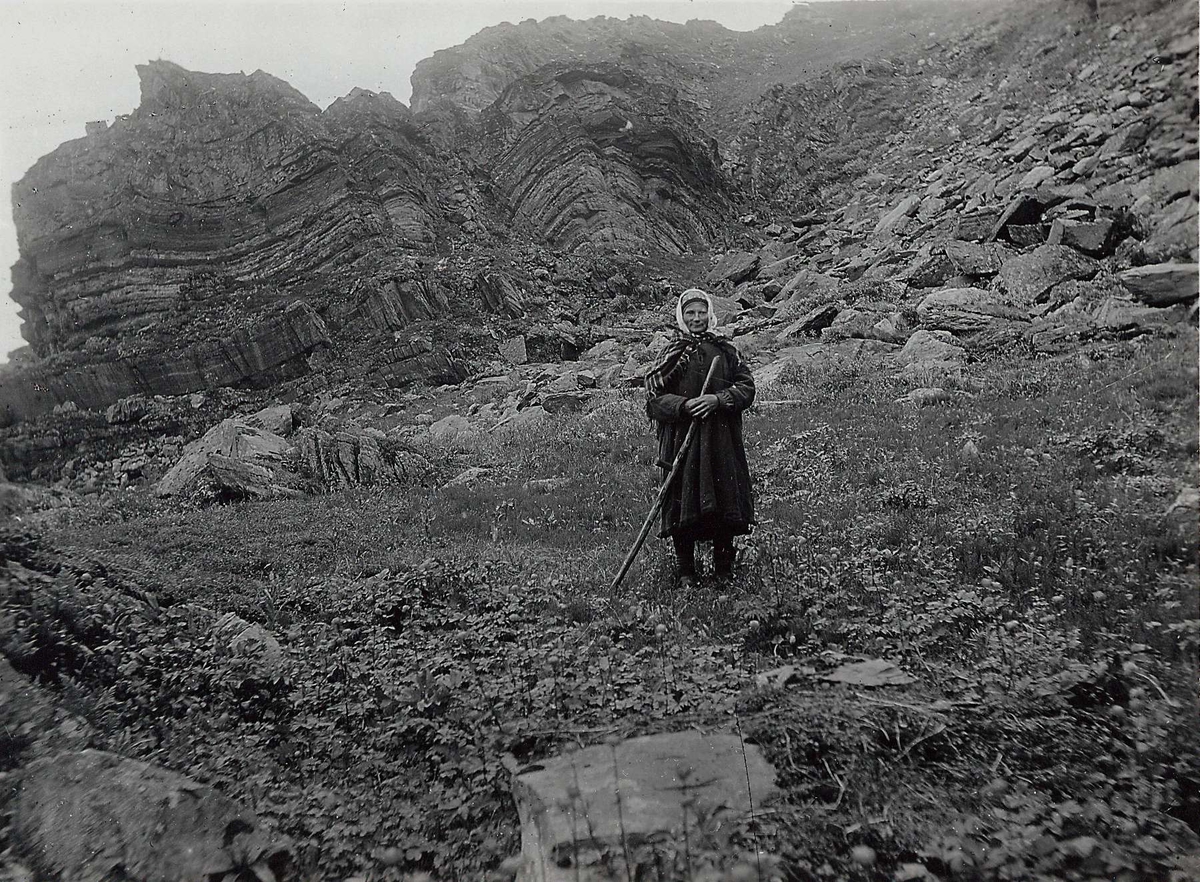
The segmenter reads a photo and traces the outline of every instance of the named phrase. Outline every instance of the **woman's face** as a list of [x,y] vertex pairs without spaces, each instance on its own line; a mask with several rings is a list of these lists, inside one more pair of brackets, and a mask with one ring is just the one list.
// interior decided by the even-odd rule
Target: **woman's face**
[[688,303],[684,306],[682,314],[685,325],[691,333],[699,333],[707,330],[709,322],[709,312],[705,301],[696,300]]

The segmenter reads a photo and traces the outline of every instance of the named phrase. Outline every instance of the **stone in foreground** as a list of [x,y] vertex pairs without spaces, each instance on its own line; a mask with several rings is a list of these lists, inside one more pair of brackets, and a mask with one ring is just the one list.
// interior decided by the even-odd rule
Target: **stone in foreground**
[[247,878],[287,878],[291,847],[263,830],[254,815],[215,789],[160,767],[89,749],[35,761],[21,772],[11,805],[13,828],[18,846],[44,877],[87,882],[103,882],[117,878],[134,882],[185,882],[243,871]]
[[605,879],[602,856],[609,853],[618,878],[624,878],[622,835],[631,853],[653,839],[668,838],[683,827],[685,801],[696,800],[689,810],[689,823],[694,825],[697,811],[709,812],[719,807],[731,821],[763,806],[778,794],[774,770],[755,745],[745,743],[735,734],[691,731],[633,738],[619,744],[614,747],[597,746],[546,761],[514,777],[513,791],[522,826],[522,863],[516,882],[569,882]]

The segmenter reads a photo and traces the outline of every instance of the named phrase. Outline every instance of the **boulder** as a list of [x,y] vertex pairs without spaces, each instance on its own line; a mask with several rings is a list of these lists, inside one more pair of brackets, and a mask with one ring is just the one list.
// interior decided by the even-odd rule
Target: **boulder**
[[992,228],[985,237],[986,240],[994,240],[1001,236],[1011,225],[1031,225],[1039,222],[1052,199],[1032,192],[1022,192],[1010,199],[996,220]]
[[261,679],[268,679],[281,675],[284,661],[284,653],[277,639],[264,626],[249,622],[234,613],[230,612],[221,616],[213,626],[213,635],[217,656],[238,659],[252,666],[255,676]]
[[944,211],[947,205],[947,200],[943,198],[935,196],[927,196],[922,201],[917,211],[917,218],[923,221],[929,220],[938,216]]
[[216,789],[164,768],[101,751],[84,749],[34,761],[19,773],[9,807],[12,816],[11,833],[42,878],[70,879],[76,882],[105,882],[114,878],[114,867],[121,878],[130,882],[186,882],[237,873],[240,858],[245,858],[245,870],[260,878],[286,879],[291,861],[289,844],[265,832],[252,813]]
[[776,338],[780,343],[795,337],[814,335],[833,324],[841,308],[836,304],[825,304],[815,308],[799,319],[787,326],[778,334]]
[[225,499],[264,499],[282,497],[295,497],[303,495],[303,490],[295,480],[295,476],[281,467],[274,467],[220,454],[214,453],[209,455],[202,477],[194,489]]
[[900,351],[896,355],[896,361],[901,364],[952,364],[961,363],[965,357],[965,350],[949,331],[919,329],[913,333]]
[[821,331],[822,340],[833,340],[855,338],[873,340],[894,344],[903,343],[906,338],[904,320],[899,312],[882,312],[869,309],[848,308],[839,311],[833,322]]
[[968,241],[981,242],[990,238],[1002,215],[1002,209],[988,209],[965,213],[959,216],[954,233],[954,239]]
[[1056,219],[1052,223],[1046,242],[1050,244],[1062,244],[1094,257],[1101,257],[1111,253],[1114,235],[1114,222],[1108,218],[1102,218],[1094,221],[1075,221]]
[[757,279],[777,280],[786,276],[790,277],[802,268],[807,258],[801,255],[791,255],[761,266],[756,275]]
[[922,201],[921,196],[913,193],[904,198],[901,202],[889,211],[885,212],[880,218],[873,231],[874,236],[884,236],[892,234],[898,231],[906,219],[916,213]]
[[567,392],[575,391],[580,388],[580,384],[578,374],[573,371],[567,371],[556,378],[546,386],[546,391],[554,393]]
[[1047,165],[1039,165],[1029,170],[1017,183],[1017,188],[1021,190],[1034,189],[1053,178],[1055,174],[1055,170],[1053,166]]
[[246,418],[246,422],[267,432],[284,437],[292,433],[294,425],[294,414],[291,406],[287,404],[282,404],[266,407]]
[[759,265],[759,254],[741,251],[726,253],[706,276],[705,280],[709,285],[716,286],[725,281],[735,285],[754,277]]
[[917,312],[923,326],[929,329],[965,333],[978,331],[1000,322],[1029,321],[1029,315],[1025,310],[1014,308],[1001,302],[988,292],[977,288],[953,288],[934,291],[927,295],[918,306]]
[[143,396],[135,395],[123,398],[109,406],[106,410],[105,415],[106,421],[110,424],[131,424],[139,421],[150,412],[150,402]]
[[350,428],[331,431],[316,427],[301,429],[295,436],[295,454],[301,474],[328,489],[389,484],[408,486],[423,484],[433,474],[434,468],[425,456],[375,431]]
[[945,243],[945,254],[958,272],[975,276],[997,274],[1005,261],[1014,255],[1014,251],[999,243],[977,243],[965,241],[951,240]]
[[[758,747],[731,733],[705,733],[693,730],[630,739],[613,746],[601,745],[541,761],[528,771],[516,770],[512,787],[521,826],[521,863],[517,882],[593,882],[610,877],[604,870],[604,852],[622,853],[622,847],[654,840],[683,843],[681,834],[685,812],[690,812],[695,824],[700,807],[720,807],[724,823],[736,824],[739,818],[770,804],[779,794],[774,771]],[[634,868],[634,876],[642,878],[643,869]]]
[[786,299],[799,299],[804,302],[809,302],[815,298],[826,299],[835,295],[838,284],[837,280],[831,277],[809,269],[804,269],[793,275],[784,286],[777,297],[776,301],[782,301]]
[[[789,242],[776,238],[768,240],[759,251],[760,267],[788,258],[798,253],[798,249],[794,242]],[[782,227],[777,224],[772,224],[763,231],[769,236],[779,235],[783,232]],[[778,229],[777,234],[769,231],[773,229]]]
[[1143,247],[1147,256],[1154,261],[1167,262],[1173,260],[1196,261],[1200,253],[1198,249],[1198,200],[1192,195],[1178,198],[1150,217],[1149,222],[1150,231]]
[[428,435],[434,442],[447,443],[455,440],[460,436],[471,432],[471,424],[466,417],[458,414],[452,414],[438,420],[429,426]]
[[1038,143],[1037,137],[1033,135],[1028,135],[1019,139],[1004,151],[1004,158],[1012,162],[1019,162],[1025,158],[1028,154]]
[[754,370],[753,376],[756,387],[760,392],[768,386],[779,383],[783,376],[797,363],[790,356],[784,355]]
[[1120,273],[1119,277],[1123,285],[1130,290],[1137,300],[1152,307],[1165,307],[1197,299],[1200,282],[1200,264],[1158,264],[1131,268]]
[[250,488],[249,496],[294,495],[294,489],[282,473],[283,458],[291,451],[291,444],[281,436],[250,424],[246,419],[234,417],[223,421],[186,447],[181,458],[155,485],[154,493],[159,496],[179,495],[197,490],[209,482],[220,490],[225,479],[232,481],[232,488],[241,492]]
[[1110,334],[1123,337],[1134,336],[1153,326],[1169,320],[1169,312],[1159,308],[1142,305],[1127,299],[1109,296],[1105,298],[1091,310],[1091,317],[1097,327]]
[[582,361],[593,362],[618,357],[620,345],[617,340],[611,338],[599,341],[580,357]]
[[443,486],[449,487],[462,486],[474,483],[486,477],[491,474],[493,470],[486,467],[474,466],[466,469],[461,472]]
[[737,300],[710,294],[710,300],[719,325],[723,326],[731,323],[743,308]]
[[517,365],[525,364],[529,361],[525,335],[518,335],[502,341],[497,344],[500,356],[506,363]]
[[1012,299],[1027,304],[1044,301],[1051,290],[1060,283],[1072,279],[1090,280],[1100,271],[1100,264],[1095,260],[1064,245],[1042,245],[1028,253],[1014,256],[1004,262],[998,275],[1000,286]]
[[1158,169],[1148,177],[1133,185],[1129,190],[1127,198],[1130,203],[1142,202],[1151,211],[1157,210],[1180,198],[1190,195],[1194,196],[1200,188],[1200,161],[1190,160]]
[[958,271],[944,249],[919,253],[905,270],[898,277],[913,288],[933,288],[945,284],[947,280],[954,276]]
[[590,397],[589,393],[580,391],[558,391],[542,395],[539,399],[540,406],[548,413],[554,414],[561,413],[579,413],[584,410]]

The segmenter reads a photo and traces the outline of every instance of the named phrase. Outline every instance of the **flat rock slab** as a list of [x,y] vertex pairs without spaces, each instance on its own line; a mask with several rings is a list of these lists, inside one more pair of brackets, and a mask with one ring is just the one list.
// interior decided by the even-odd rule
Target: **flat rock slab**
[[1138,300],[1152,307],[1164,307],[1195,300],[1200,292],[1200,264],[1158,264],[1131,268],[1120,273],[1120,279]]
[[930,330],[966,333],[984,330],[998,323],[1030,320],[1028,310],[1013,307],[1003,302],[990,291],[974,288],[947,288],[934,291],[925,296],[916,310],[923,325]]
[[522,864],[516,882],[571,882],[612,877],[603,875],[603,855],[613,856],[621,879],[624,875],[622,836],[630,850],[659,839],[669,839],[684,826],[684,800],[696,800],[689,810],[692,824],[698,811],[724,810],[731,821],[776,798],[775,771],[755,745],[745,743],[736,734],[689,731],[628,739],[615,747],[600,745],[551,759],[516,775],[512,787],[522,826]]

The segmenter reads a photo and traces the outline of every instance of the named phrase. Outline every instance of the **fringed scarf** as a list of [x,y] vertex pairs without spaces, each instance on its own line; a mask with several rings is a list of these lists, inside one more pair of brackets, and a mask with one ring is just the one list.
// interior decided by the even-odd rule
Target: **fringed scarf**
[[[692,288],[685,291],[680,295],[675,308],[677,335],[668,344],[653,367],[645,375],[645,386],[649,395],[654,396],[660,394],[677,372],[686,365],[692,354],[704,341],[723,347],[728,343],[715,333],[717,318],[709,295],[701,289]],[[690,302],[701,299],[707,304],[709,319],[708,329],[697,334],[690,333],[683,318],[683,308]]]
[[723,347],[727,342],[713,333],[707,331],[695,334],[680,333],[670,341],[656,363],[645,375],[645,386],[649,395],[654,396],[660,394],[679,371],[685,367],[691,356],[704,341]]

